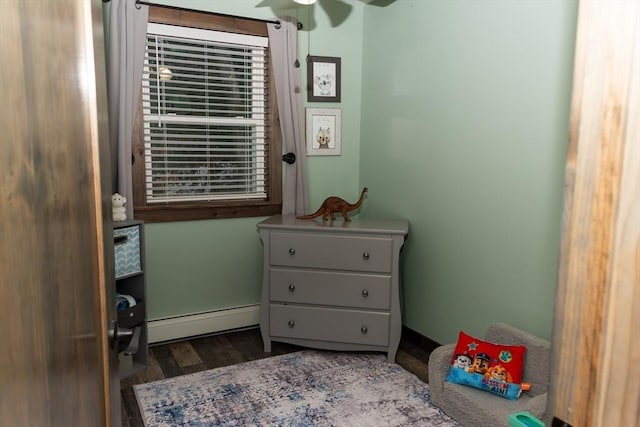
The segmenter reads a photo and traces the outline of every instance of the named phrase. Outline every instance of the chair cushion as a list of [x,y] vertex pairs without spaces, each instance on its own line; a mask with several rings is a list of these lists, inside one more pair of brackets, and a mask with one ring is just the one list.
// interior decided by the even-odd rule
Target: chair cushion
[[[503,399],[485,391],[462,385],[446,382],[445,381],[443,391],[447,398],[446,404],[441,408],[463,426],[489,426],[493,427],[504,426],[509,426],[508,418],[510,414],[522,411],[530,411],[533,399],[524,393],[518,400]],[[535,416],[539,417],[542,415],[536,412]]]
[[526,347],[521,345],[506,345],[488,342],[468,335],[460,330],[458,341],[451,359],[451,368],[447,378],[449,382],[471,386],[510,399],[518,399],[522,392],[522,378]]

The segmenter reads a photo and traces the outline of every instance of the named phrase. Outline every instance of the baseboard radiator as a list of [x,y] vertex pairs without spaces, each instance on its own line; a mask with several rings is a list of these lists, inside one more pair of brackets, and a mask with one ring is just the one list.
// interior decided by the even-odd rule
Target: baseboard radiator
[[148,343],[155,343],[188,338],[195,336],[220,332],[236,329],[255,326],[259,324],[259,313],[260,305],[256,304],[214,311],[197,313],[148,321]]

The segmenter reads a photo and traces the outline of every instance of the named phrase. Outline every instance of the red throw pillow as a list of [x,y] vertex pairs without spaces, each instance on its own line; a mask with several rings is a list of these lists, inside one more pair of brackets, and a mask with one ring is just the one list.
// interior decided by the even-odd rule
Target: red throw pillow
[[522,346],[504,345],[487,342],[468,335],[460,330],[458,341],[451,360],[451,370],[446,381],[467,385],[491,392],[510,399],[517,399],[522,391],[522,379],[526,347]]

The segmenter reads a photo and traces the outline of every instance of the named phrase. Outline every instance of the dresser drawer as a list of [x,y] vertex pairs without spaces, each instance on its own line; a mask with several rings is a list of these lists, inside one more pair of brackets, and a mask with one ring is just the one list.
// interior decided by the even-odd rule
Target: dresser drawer
[[270,336],[277,337],[295,338],[324,341],[384,346],[389,345],[389,314],[352,310],[312,307],[306,307],[276,304],[270,304]]
[[371,309],[389,309],[390,303],[391,275],[362,274],[312,270],[304,270],[272,268],[269,273],[271,301],[352,307]]
[[390,273],[392,262],[391,258],[393,242],[390,238],[380,237],[347,236],[324,234],[312,234],[277,232],[271,232],[270,237],[270,264],[279,266],[304,267]]
[[140,247],[140,229],[138,225],[128,227],[113,229],[114,240],[115,262],[115,277],[118,278],[128,275],[141,272]]

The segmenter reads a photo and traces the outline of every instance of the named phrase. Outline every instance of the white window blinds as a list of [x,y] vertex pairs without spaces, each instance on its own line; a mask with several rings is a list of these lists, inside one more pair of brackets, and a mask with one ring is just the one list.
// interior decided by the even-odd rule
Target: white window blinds
[[148,29],[143,87],[143,105],[146,197],[148,203],[163,203],[211,200],[265,199],[268,186],[268,89],[267,38],[150,23]]

